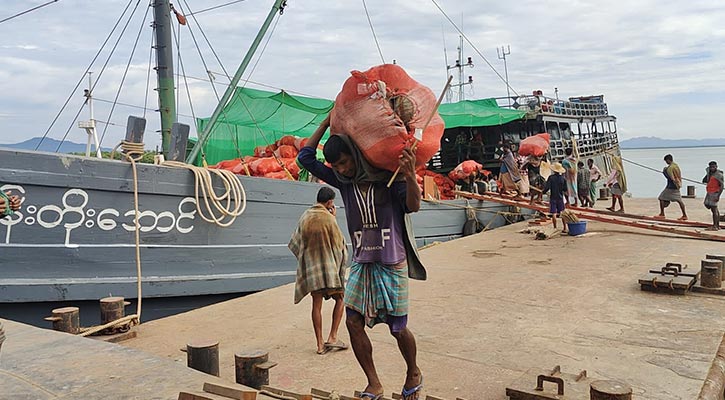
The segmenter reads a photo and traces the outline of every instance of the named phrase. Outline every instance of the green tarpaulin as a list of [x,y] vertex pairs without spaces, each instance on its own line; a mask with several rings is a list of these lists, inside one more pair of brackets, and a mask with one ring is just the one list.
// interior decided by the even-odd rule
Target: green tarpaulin
[[[323,99],[292,95],[284,91],[272,92],[247,88],[237,88],[232,98],[217,122],[204,146],[204,153],[208,164],[212,164],[246,155],[252,155],[256,146],[265,146],[274,142],[284,135],[294,135],[302,137],[309,137],[333,107],[334,101]],[[499,107],[494,99],[481,99],[440,105],[439,112],[445,123],[446,129],[467,126],[488,126],[501,125],[525,117],[524,112]],[[198,130],[202,131],[210,118],[198,119]]]
[[516,110],[503,108],[499,107],[495,99],[483,99],[479,100],[466,100],[455,103],[440,104],[439,113],[445,123],[446,129],[460,127],[494,126],[503,124],[524,118],[525,112]]
[[[203,152],[209,165],[225,160],[237,158],[241,155],[253,155],[255,146],[265,146],[274,142],[285,135],[294,135],[302,137],[309,137],[334,106],[330,100],[291,95],[283,91],[278,93],[247,88],[237,88],[211,132],[204,146]],[[209,118],[198,119],[198,130],[202,131],[208,122]]]

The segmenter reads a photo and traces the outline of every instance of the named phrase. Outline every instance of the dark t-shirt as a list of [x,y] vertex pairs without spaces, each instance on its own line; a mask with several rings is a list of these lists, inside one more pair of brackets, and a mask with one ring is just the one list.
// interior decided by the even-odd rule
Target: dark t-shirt
[[353,242],[353,260],[359,263],[367,263],[378,262],[388,265],[398,264],[406,259],[406,254],[403,239],[405,234],[404,214],[409,211],[406,206],[407,184],[402,181],[395,181],[391,187],[387,189],[387,182],[378,182],[372,183],[366,188],[362,185],[340,182],[331,168],[316,159],[314,149],[305,147],[300,150],[298,157],[300,164],[311,173],[340,191],[345,208],[347,223],[350,236]]

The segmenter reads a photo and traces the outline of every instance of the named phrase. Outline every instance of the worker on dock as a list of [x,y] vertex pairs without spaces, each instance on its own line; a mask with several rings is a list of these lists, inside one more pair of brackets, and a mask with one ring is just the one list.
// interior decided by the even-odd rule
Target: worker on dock
[[577,166],[577,182],[578,198],[580,203],[582,207],[593,207],[593,202],[591,198],[590,193],[591,177],[589,169],[585,167],[583,161],[578,161]]
[[[338,339],[337,334],[343,316],[344,306],[343,298],[347,256],[347,249],[344,237],[336,221],[335,193],[330,187],[324,186],[317,193],[317,203],[303,213],[293,234],[288,246],[298,260],[294,303],[298,303],[310,292],[312,299],[312,321],[317,343],[317,354],[325,354],[332,349],[346,349],[347,345]],[[327,341],[323,341],[322,326],[322,302],[331,298],[335,301],[330,332]]]
[[506,142],[502,147],[504,152],[502,158],[500,172],[499,176],[502,183],[501,193],[509,195],[519,195],[520,191],[519,184],[520,186],[521,177],[515,155],[513,154],[510,143]]
[[566,157],[562,160],[561,164],[565,171],[564,176],[567,186],[567,203],[577,207],[578,192],[577,183],[577,165],[578,161],[573,153],[573,149],[570,147],[565,149],[565,153]]
[[677,220],[687,220],[688,218],[686,213],[685,206],[681,196],[680,189],[682,186],[682,180],[681,171],[678,165],[673,161],[673,157],[670,153],[664,156],[664,160],[667,165],[663,170],[663,174],[667,181],[666,187],[661,193],[658,198],[660,207],[660,213],[654,217],[662,219],[666,218],[665,213],[665,209],[669,206],[671,202],[675,202],[679,204],[682,214],[682,216]]
[[[612,165],[613,167],[606,183],[606,186],[610,188],[610,192],[612,196],[612,205],[606,209],[613,212],[624,213],[623,196],[627,190],[626,179],[624,173],[621,157],[617,156],[611,156]],[[616,203],[618,202],[620,209],[616,210]]]
[[424,382],[416,360],[417,352],[415,337],[408,327],[408,278],[425,279],[425,270],[420,262],[412,240],[412,231],[405,214],[419,211],[421,196],[415,173],[415,153],[409,148],[404,149],[399,161],[401,180],[394,181],[388,189],[387,182],[391,174],[372,167],[349,136],[337,134],[330,136],[322,150],[332,169],[314,158],[315,148],[331,123],[328,115],[298,154],[298,158],[304,167],[324,181],[340,190],[345,207],[348,227],[353,243],[353,261],[345,291],[346,323],[354,353],[369,382],[359,398],[365,400],[376,400],[382,397],[384,390],[376,370],[372,355],[372,345],[365,329],[384,322],[396,340],[407,367],[406,377],[402,391],[404,400],[418,399]]
[[[567,182],[565,178],[562,174],[566,173],[566,169],[561,165],[563,164],[557,162],[551,165],[551,173],[546,182],[543,192],[545,194],[549,192],[550,213],[552,219],[553,227],[557,229],[557,224],[556,220],[565,209],[564,198],[567,192]],[[562,232],[567,233],[567,226],[562,220]]]
[[705,176],[702,181],[706,186],[706,195],[704,201],[704,206],[712,212],[713,225],[706,230],[717,231],[720,229],[720,216],[718,208],[718,202],[725,186],[723,175],[723,171],[719,170],[716,161],[710,161]]
[[596,202],[597,190],[597,182],[601,179],[602,175],[601,171],[595,164],[593,159],[589,158],[587,161],[587,165],[590,173],[590,186],[589,191],[592,208]]

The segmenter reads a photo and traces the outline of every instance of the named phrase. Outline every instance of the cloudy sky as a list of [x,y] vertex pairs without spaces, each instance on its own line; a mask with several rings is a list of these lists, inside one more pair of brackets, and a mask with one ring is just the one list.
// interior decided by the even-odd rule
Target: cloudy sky
[[[506,87],[484,58],[503,76],[503,62],[497,58],[496,47],[509,45],[508,70],[511,87],[523,95],[539,88],[552,97],[557,86],[561,97],[604,94],[610,110],[617,117],[621,137],[656,136],[667,138],[725,138],[720,117],[725,105],[725,4],[720,0],[540,1],[435,0],[474,45],[464,44],[464,57],[471,56],[476,66],[465,73],[474,77],[473,88],[467,88],[466,98],[480,98],[506,95]],[[63,0],[0,25],[0,142],[11,143],[43,135],[69,96],[70,102],[47,136],[60,139],[68,132],[68,140],[85,142],[85,133],[72,122],[83,101],[82,89],[87,87],[86,79],[78,90],[72,91],[130,0]],[[273,35],[250,79],[258,83],[316,97],[334,98],[351,69],[365,69],[381,62],[361,1],[289,0],[287,10],[279,19]],[[455,60],[459,34],[431,0],[367,0],[367,5],[386,63],[395,60],[419,81],[439,92],[446,77],[444,47],[450,64]],[[140,108],[146,100],[146,82],[150,44],[149,15],[144,23],[148,0],[131,0],[129,11],[139,4],[96,89],[96,120],[109,120],[110,102],[115,97],[139,32],[139,41],[118,100]],[[274,1],[270,0],[247,0],[226,7],[199,13],[189,24],[199,42],[204,42],[199,25],[228,71],[234,71]],[[187,27],[181,27],[180,46],[187,76],[208,78]],[[209,81],[188,79],[195,115],[209,116],[216,102]],[[123,137],[126,116],[144,114],[142,109],[118,105],[113,113],[103,144],[110,147]],[[176,0],[173,4],[184,12],[204,10],[231,0]],[[46,0],[4,0],[0,20]],[[225,81],[222,71],[205,42],[200,50],[219,84]],[[147,145],[158,144],[156,115],[148,110]],[[91,70],[98,76],[117,37],[118,30]],[[189,123],[191,113],[185,90],[181,90],[180,121]],[[153,77],[147,107],[155,108]],[[81,119],[89,118],[84,108]],[[264,88],[250,82],[249,87]]]

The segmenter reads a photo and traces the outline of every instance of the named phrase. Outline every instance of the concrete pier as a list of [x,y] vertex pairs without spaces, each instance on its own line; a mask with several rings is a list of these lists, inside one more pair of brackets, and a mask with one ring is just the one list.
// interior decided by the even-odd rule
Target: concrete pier
[[[666,400],[697,398],[725,331],[725,297],[699,294],[676,296],[639,291],[638,276],[669,261],[690,265],[688,270],[698,271],[700,260],[723,244],[591,222],[588,233],[579,237],[560,236],[540,242],[518,231],[526,226],[520,224],[426,248],[421,254],[430,274],[427,282],[412,281],[409,327],[415,333],[418,345],[418,360],[424,374],[427,393],[444,398],[506,400],[505,387],[531,368],[550,368],[560,364],[565,371],[587,370],[591,378],[621,381],[633,387],[634,398]],[[316,356],[308,300],[293,306],[293,285],[288,285],[139,326],[139,337],[123,344],[174,360],[185,360],[185,355],[177,350],[200,330],[220,340],[220,353],[232,354],[242,348],[265,348],[279,364],[269,376],[272,385],[301,391],[316,387],[346,391],[365,388],[365,379],[350,350]],[[368,331],[375,349],[374,358],[387,393],[401,390],[405,368],[395,341],[383,325]],[[653,214],[657,201],[624,199],[628,212]],[[686,200],[691,219],[706,221],[709,215],[698,200]],[[222,356],[220,368],[221,378],[234,382],[234,358]],[[330,323],[331,303],[326,303],[323,316],[326,330]],[[349,343],[345,327],[341,327],[341,338]],[[668,215],[679,217],[679,212],[670,206]]]
[[[696,272],[706,254],[718,253],[723,244],[592,222],[588,223],[588,233],[580,237],[558,236],[540,242],[519,232],[526,224],[515,225],[426,248],[421,253],[428,270],[428,281],[411,283],[409,326],[417,337],[418,357],[427,393],[445,399],[467,399],[506,400],[505,388],[532,368],[550,369],[559,364],[563,371],[586,371],[593,380],[620,381],[632,387],[634,399],[668,400],[697,398],[721,344],[725,327],[725,296],[694,293],[678,296],[641,291],[637,282],[642,273],[670,262],[688,264],[687,271]],[[136,326],[137,338],[115,345],[4,321],[7,338],[0,355],[0,398],[10,392],[13,398],[153,399],[176,399],[180,390],[199,391],[205,381],[234,385],[234,354],[249,348],[263,349],[279,365],[270,371],[270,385],[306,393],[313,387],[349,394],[366,386],[351,349],[317,356],[310,318],[310,298],[294,306],[292,284]],[[374,346],[374,359],[387,394],[401,391],[405,367],[394,340],[383,325],[368,331]],[[186,368],[186,354],[179,350],[199,334],[219,341],[220,379]],[[624,199],[628,212],[653,215],[657,201]],[[691,219],[708,221],[709,214],[698,200],[686,200]],[[332,303],[326,302],[324,312],[325,335],[329,326]],[[339,338],[350,344],[344,323]],[[676,217],[680,214],[671,206],[668,215]],[[720,378],[711,374],[715,387]]]

